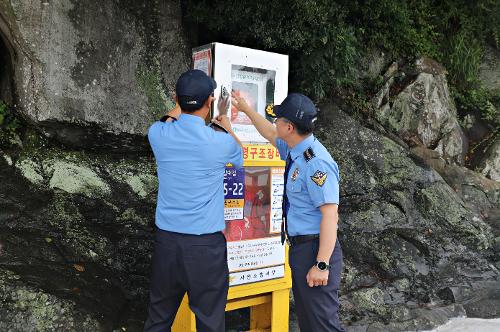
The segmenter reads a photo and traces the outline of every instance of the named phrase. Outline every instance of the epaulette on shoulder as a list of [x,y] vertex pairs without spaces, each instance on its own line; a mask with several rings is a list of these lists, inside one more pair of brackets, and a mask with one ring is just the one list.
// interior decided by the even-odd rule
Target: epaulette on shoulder
[[307,162],[308,162],[315,157],[315,155],[313,150],[310,146],[309,148],[305,150],[303,154],[306,161]]
[[169,118],[172,118],[172,122],[174,122],[178,120],[174,117],[167,115],[164,116],[158,121],[163,122],[167,122],[165,121]]

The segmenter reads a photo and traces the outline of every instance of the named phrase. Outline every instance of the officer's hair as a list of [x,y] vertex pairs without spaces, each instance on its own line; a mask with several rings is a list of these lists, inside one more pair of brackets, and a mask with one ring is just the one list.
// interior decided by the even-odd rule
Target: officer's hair
[[181,107],[182,112],[189,113],[187,114],[193,113],[202,108],[204,103],[203,103],[201,107],[197,107],[195,108],[191,105],[180,105]]
[[304,127],[292,122],[292,123],[296,130],[297,134],[301,135],[299,136],[304,136],[308,135],[312,133],[314,129],[314,123],[312,123],[310,128],[308,129],[304,128]]
[[187,114],[193,113],[198,110],[202,108],[201,107],[199,108],[194,109],[186,108],[184,108],[181,104],[181,111],[185,113],[189,113]]
[[205,99],[200,107],[197,105],[186,104],[181,102],[179,103],[181,108],[182,112],[189,113],[187,114],[193,113],[202,108],[206,101],[207,101],[208,97]]

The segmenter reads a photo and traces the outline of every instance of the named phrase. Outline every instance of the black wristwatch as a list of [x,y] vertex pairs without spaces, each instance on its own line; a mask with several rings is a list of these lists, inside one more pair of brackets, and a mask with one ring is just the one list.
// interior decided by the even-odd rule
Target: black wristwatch
[[315,266],[321,271],[325,271],[330,270],[330,264],[329,266],[326,262],[322,261],[316,261]]

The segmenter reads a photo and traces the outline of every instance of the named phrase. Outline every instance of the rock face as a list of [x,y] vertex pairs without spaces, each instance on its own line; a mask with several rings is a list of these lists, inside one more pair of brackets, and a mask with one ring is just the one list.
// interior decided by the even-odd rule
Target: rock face
[[436,151],[420,147],[415,147],[410,150],[412,157],[420,159],[423,163],[432,168],[440,174],[446,182],[461,198],[469,210],[473,211],[477,214],[485,216],[488,220],[488,211],[495,210],[499,200],[500,183],[485,177],[480,174],[462,166],[447,164],[444,159],[440,157]]
[[398,70],[396,64],[390,67],[388,71],[384,76],[386,82],[383,88],[375,97],[373,101],[375,118],[385,127],[412,145],[420,145],[438,151],[446,161],[462,165],[467,148],[465,139],[456,117],[456,109],[453,101],[449,94],[444,68],[427,57],[417,60],[414,68],[410,70]]
[[493,142],[487,149],[478,167],[482,174],[491,179],[496,181],[500,181],[500,135],[497,135],[496,139]]
[[[345,255],[345,270],[342,291],[342,316],[359,330],[380,331],[396,331],[428,328],[458,314],[494,316],[499,312],[490,313],[484,312],[484,303],[493,301],[498,306],[498,299],[486,291],[476,298],[472,294],[485,289],[490,290],[500,285],[499,262],[500,257],[495,249],[498,226],[494,221],[500,205],[500,185],[495,183],[488,187],[478,181],[474,182],[478,192],[474,197],[482,197],[485,201],[481,212],[468,207],[478,205],[471,197],[467,203],[463,198],[471,196],[472,188],[465,192],[472,182],[464,179],[465,184],[457,184],[458,192],[452,187],[435,171],[420,159],[389,139],[363,127],[358,123],[330,105],[323,105],[322,125],[317,135],[329,149],[340,166],[342,183],[341,187],[340,236]],[[439,159],[439,152],[428,150],[434,153]]]
[[17,109],[27,119],[46,133],[64,143],[72,146],[91,148],[112,147],[116,149],[131,150],[144,149],[143,137],[150,122],[166,110],[165,104],[172,103],[170,95],[178,75],[189,67],[189,53],[181,26],[179,1],[156,1],[140,2],[124,0],[103,1],[9,1],[1,0],[0,5],[0,33],[6,42],[11,53]]
[[[368,129],[331,105],[325,105],[317,134],[340,165],[342,182],[340,237],[345,255],[345,266],[341,291],[342,317],[352,331],[396,331],[428,328],[445,322],[448,318],[464,314],[481,317],[497,317],[499,280],[500,242],[499,208],[500,184],[458,166],[448,165],[435,150],[408,151],[384,136]],[[125,158],[119,154],[63,150],[40,137],[33,131],[28,131],[22,138],[24,149],[3,152],[0,160],[2,189],[0,195],[0,319],[2,330],[27,331],[26,326],[33,326],[33,330],[51,331],[63,325],[84,331],[106,331],[123,327],[130,331],[140,331],[146,314],[155,203],[157,186],[153,159],[149,155]],[[36,325],[22,325],[36,320]],[[439,174],[428,165],[440,170]]]
[[500,91],[500,50],[494,48],[490,46],[486,45],[482,63],[481,62],[479,77],[484,87],[485,87],[489,90],[496,91]]
[[50,146],[43,140],[35,140],[36,132],[23,138],[25,148],[22,153],[3,154],[0,158],[1,175],[0,208],[0,331],[49,331],[70,329],[76,331],[108,331],[125,326],[130,330],[141,330],[146,314],[155,202],[157,186],[154,164],[149,156],[125,159],[120,155],[101,155],[77,151],[66,151]]

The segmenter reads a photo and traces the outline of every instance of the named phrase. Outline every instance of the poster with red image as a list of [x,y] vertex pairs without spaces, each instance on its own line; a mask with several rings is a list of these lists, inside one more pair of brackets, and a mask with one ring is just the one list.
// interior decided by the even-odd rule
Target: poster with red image
[[[224,185],[226,206],[225,211],[226,226],[224,233],[228,242],[228,265],[230,273],[230,285],[242,284],[282,277],[284,272],[284,247],[280,242],[280,236],[276,234],[273,215],[280,213],[279,207],[271,201],[276,199],[277,182],[275,169],[270,167],[246,167],[242,169],[227,168]],[[239,188],[244,188],[244,195],[241,197]],[[235,211],[236,204],[241,210]],[[237,204],[238,201],[243,203]]]
[[[237,82],[233,82],[232,87],[233,92],[238,96],[242,97],[247,103],[254,112],[257,108],[258,90],[257,84],[251,83]],[[236,107],[232,105],[231,108],[231,114],[230,119],[232,124],[243,125],[252,125],[251,120],[243,113],[238,111]]]

